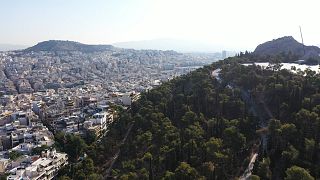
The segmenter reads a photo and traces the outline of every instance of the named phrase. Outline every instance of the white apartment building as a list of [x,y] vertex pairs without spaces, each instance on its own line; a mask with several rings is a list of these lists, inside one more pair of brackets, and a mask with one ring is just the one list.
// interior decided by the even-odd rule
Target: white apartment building
[[22,179],[39,180],[50,180],[54,178],[56,176],[59,169],[69,163],[67,162],[68,158],[66,153],[59,153],[54,149],[50,150],[47,150],[42,152],[41,157],[36,160],[29,165],[22,166],[16,167],[12,169],[9,171],[10,175],[6,178],[9,180],[18,180]]

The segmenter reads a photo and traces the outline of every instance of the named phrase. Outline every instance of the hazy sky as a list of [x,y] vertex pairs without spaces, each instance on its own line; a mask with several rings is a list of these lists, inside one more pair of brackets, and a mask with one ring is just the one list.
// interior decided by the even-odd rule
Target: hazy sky
[[239,50],[253,50],[257,44],[286,35],[292,35],[300,42],[299,25],[302,26],[305,44],[310,45],[320,45],[320,0],[314,0],[189,0],[0,0],[0,43],[31,45],[41,41],[52,39],[74,40],[85,43],[98,44],[109,44],[114,42],[168,38],[191,40],[221,45]]

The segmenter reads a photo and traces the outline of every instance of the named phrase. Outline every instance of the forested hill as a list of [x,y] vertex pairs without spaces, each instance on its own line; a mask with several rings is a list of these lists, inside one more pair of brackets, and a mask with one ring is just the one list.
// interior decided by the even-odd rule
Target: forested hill
[[[218,62],[166,83],[142,95],[141,99],[132,108],[132,117],[131,121],[134,125],[128,140],[121,148],[121,153],[112,173],[116,177],[126,179],[162,179],[233,179],[242,176],[253,154],[258,152],[258,158],[254,166],[253,173],[255,178],[268,179],[279,179],[302,176],[307,179],[320,178],[320,96],[319,92],[320,82],[320,76],[311,71],[301,72],[294,74],[284,70],[279,71],[279,64],[271,64],[271,70],[264,70],[259,67],[253,66],[246,67],[235,62],[238,57]],[[217,68],[221,69],[219,77],[211,73]],[[262,145],[261,137],[267,138],[266,146]]]
[[[95,172],[118,179],[179,179],[183,180],[204,179],[222,180],[227,179],[285,179],[289,180],[298,179],[312,180],[320,178],[320,75],[309,70],[292,73],[286,70],[280,70],[280,64],[270,64],[270,68],[264,69],[257,66],[243,66],[237,62],[249,57],[233,57],[210,65],[183,76],[174,79],[154,89],[142,94],[140,100],[134,103],[130,113],[118,108],[119,118],[110,130],[107,136],[99,143],[93,143],[84,150],[95,164],[95,168],[87,172]],[[80,164],[72,168],[66,174],[74,179],[89,178],[89,174],[82,171],[88,166]]]
[[297,41],[291,36],[286,36],[263,43],[257,46],[253,53],[253,54],[257,56],[257,55],[261,56],[266,55],[271,56],[275,56],[282,53],[283,54],[289,54],[292,56],[297,56],[295,61],[301,59],[307,60],[310,59],[318,59],[319,57],[320,52],[320,48],[316,46],[307,46],[302,44]]

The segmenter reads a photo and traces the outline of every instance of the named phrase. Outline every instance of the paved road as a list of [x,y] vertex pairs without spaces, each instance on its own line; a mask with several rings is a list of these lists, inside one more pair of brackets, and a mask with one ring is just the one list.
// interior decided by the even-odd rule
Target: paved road
[[247,168],[243,174],[239,179],[240,180],[245,180],[250,179],[248,178],[252,175],[252,171],[254,167],[254,164],[257,158],[258,154],[256,153],[254,154],[253,155]]

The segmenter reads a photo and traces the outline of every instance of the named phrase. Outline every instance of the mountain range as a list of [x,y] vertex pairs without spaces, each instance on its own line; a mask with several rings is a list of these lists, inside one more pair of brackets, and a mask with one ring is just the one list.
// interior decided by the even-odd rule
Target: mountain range
[[167,38],[163,39],[156,39],[150,40],[134,41],[122,42],[111,44],[117,47],[124,48],[136,49],[139,50],[144,49],[165,50],[173,50],[179,52],[185,53],[194,52],[201,52],[205,53],[220,52],[225,49],[222,45],[219,45],[211,43],[206,43],[197,41],[180,39],[174,39]]
[[9,44],[0,44],[0,51],[6,51],[19,50],[27,48],[29,46],[23,45]]
[[[189,52],[199,52],[200,49],[194,49],[192,43],[187,41],[174,41],[163,39],[162,40],[152,41],[154,40],[146,41],[126,42],[120,43],[116,43],[112,45],[90,45],[72,41],[53,40],[45,41],[39,43],[31,47],[27,48],[23,50],[25,52],[54,51],[78,51],[86,53],[91,52],[95,52],[106,51],[111,50],[118,47],[123,48],[131,48],[135,47],[135,49],[150,49],[167,50],[172,49],[177,50],[178,49],[173,47],[179,47],[185,50],[189,48]],[[280,38],[269,41],[261,44],[257,46],[253,53],[253,54],[258,55],[269,55],[274,56],[280,53],[287,53],[291,52],[301,59],[318,58],[320,53],[320,48],[316,46],[307,46],[302,44],[297,41],[291,36],[286,36]],[[203,47],[207,46],[208,48],[211,46],[203,44]],[[176,42],[176,44],[172,44],[172,42]],[[22,49],[23,47],[18,48]],[[170,48],[168,47],[173,46]]]

